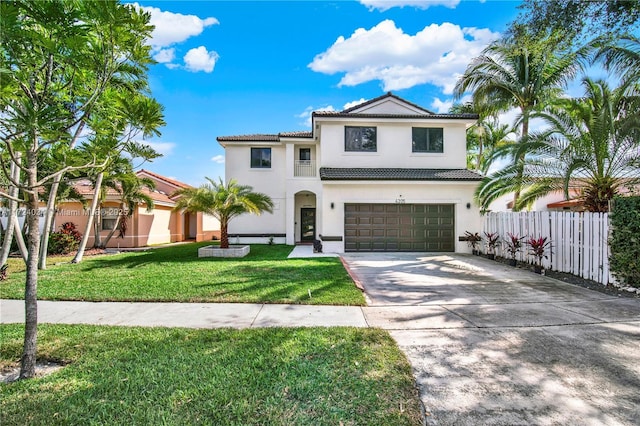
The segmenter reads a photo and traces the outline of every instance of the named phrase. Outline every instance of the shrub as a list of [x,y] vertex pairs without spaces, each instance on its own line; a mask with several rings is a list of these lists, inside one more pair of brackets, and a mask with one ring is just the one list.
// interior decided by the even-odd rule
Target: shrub
[[497,232],[491,233],[487,232],[483,232],[486,238],[487,252],[490,254],[495,254],[495,249],[498,243],[500,238],[498,233]]
[[508,238],[504,240],[506,248],[506,250],[509,254],[511,259],[515,260],[518,252],[522,249],[522,241],[527,237],[520,237],[516,234],[514,234],[507,232]]
[[547,259],[548,257],[546,253],[548,248],[549,250],[552,242],[546,237],[542,237],[536,238],[531,236],[525,243],[530,247],[529,254],[533,256],[536,260],[536,265],[541,267],[542,263],[542,258]]
[[610,267],[613,273],[620,282],[633,287],[640,287],[640,196],[622,197],[614,199],[614,203],[612,212],[610,216],[612,230],[610,242]]
[[67,254],[78,249],[82,234],[76,230],[76,225],[71,222],[66,222],[61,225],[60,230],[50,234],[48,254]]

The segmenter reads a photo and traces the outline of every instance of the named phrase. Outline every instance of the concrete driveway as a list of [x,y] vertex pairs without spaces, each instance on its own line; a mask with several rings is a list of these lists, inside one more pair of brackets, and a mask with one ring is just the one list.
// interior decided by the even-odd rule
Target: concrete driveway
[[426,413],[427,425],[640,425],[640,299],[620,298],[581,288],[471,255],[389,254],[369,254],[346,254],[344,258],[352,272],[365,288],[369,304],[364,310],[368,325],[387,328],[407,355],[413,367]]

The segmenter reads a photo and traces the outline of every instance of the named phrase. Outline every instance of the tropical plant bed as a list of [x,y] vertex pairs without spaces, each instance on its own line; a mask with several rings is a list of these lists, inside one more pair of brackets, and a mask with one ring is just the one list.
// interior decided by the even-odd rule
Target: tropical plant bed
[[[640,298],[640,294],[635,294],[621,289],[612,285],[604,285],[598,282],[567,273],[545,269],[544,272],[545,276],[552,278],[571,284],[610,295],[616,296],[636,298]],[[524,262],[517,261],[516,268],[532,271],[534,265]],[[495,261],[507,264],[510,259],[496,256]]]
[[[243,258],[230,259],[197,257],[198,249],[212,242],[203,242],[178,245],[139,252],[131,252],[86,258],[79,264],[61,263],[60,257],[56,260],[57,264],[39,272],[38,298],[44,300],[206,302],[269,303],[352,305],[365,305],[364,295],[355,286],[339,258],[286,259],[293,247],[282,245],[252,245],[250,254]],[[0,297],[16,299],[24,298],[24,263],[19,259],[10,259],[8,279],[0,284]]]
[[[62,361],[63,368],[47,376],[0,385],[0,424],[174,424],[301,425],[305,424],[346,425],[365,424],[388,425],[423,425],[418,397],[410,365],[387,332],[377,329],[335,328],[220,330],[203,330],[85,326],[41,325],[39,333],[39,358]],[[2,325],[0,329],[0,365],[5,367],[15,364],[21,353],[23,330],[21,325]]]

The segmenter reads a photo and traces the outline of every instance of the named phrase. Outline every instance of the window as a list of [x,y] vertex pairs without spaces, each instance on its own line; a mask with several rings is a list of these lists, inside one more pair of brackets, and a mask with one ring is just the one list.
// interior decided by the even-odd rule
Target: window
[[345,126],[345,151],[352,151],[377,152],[377,131],[376,127],[357,127]]
[[271,148],[251,148],[251,168],[271,168]]
[[311,160],[311,149],[309,148],[300,148],[299,153],[299,160],[301,161],[305,161],[307,162]]
[[414,128],[412,130],[412,152],[418,152],[443,153],[443,128]]
[[118,213],[119,213],[118,209],[110,207],[101,209],[101,222],[100,226],[102,231],[113,230],[116,225],[118,218]]

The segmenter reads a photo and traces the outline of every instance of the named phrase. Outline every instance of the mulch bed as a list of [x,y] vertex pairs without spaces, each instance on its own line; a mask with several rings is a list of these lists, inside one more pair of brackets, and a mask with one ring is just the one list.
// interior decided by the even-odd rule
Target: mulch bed
[[[640,298],[640,294],[626,291],[612,285],[604,285],[595,281],[583,278],[572,274],[549,270],[545,270],[545,276],[547,276],[567,283],[614,296],[633,298]],[[518,262],[516,268],[529,270],[533,274],[532,265],[522,262]],[[498,257],[494,260],[503,263],[508,263],[509,259]]]

